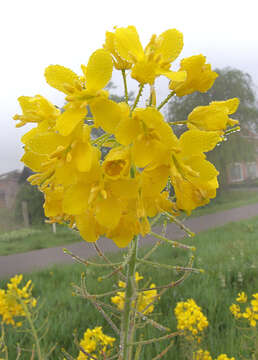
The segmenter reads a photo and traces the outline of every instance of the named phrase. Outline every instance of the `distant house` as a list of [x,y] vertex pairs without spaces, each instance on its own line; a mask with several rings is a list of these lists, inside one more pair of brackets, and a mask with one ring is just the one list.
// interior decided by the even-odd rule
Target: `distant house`
[[4,208],[11,209],[13,206],[15,202],[16,195],[19,189],[20,185],[19,181],[21,173],[20,171],[16,170],[6,173],[0,175],[0,208]]
[[255,157],[254,161],[248,162],[241,161],[241,162],[230,163],[227,169],[227,174],[228,184],[233,184],[255,179],[258,178],[258,136],[256,133],[250,132],[249,133],[246,137],[255,144]]

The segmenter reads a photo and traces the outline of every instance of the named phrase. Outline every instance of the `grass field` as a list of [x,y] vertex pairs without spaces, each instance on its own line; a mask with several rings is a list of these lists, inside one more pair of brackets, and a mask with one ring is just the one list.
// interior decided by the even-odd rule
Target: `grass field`
[[[74,242],[81,240],[78,234],[70,230],[66,227],[57,225],[57,234],[53,233],[51,225],[44,225],[40,226],[34,226],[29,229],[20,229],[9,231],[0,231],[0,256],[1,256],[24,252],[51,247],[59,246]],[[191,216],[195,217],[242,206],[258,202],[258,191],[250,190],[231,190],[220,194],[207,205],[194,211]]]
[[[195,266],[205,269],[205,274],[193,274],[180,286],[168,291],[155,308],[154,319],[173,329],[177,328],[173,311],[177,302],[192,297],[202,308],[210,323],[206,338],[206,343],[201,346],[209,350],[214,358],[219,354],[224,353],[239,360],[238,353],[240,345],[238,329],[234,326],[234,321],[228,309],[240,290],[250,295],[258,291],[258,267],[257,263],[258,245],[258,218],[229,224],[225,226],[204,232],[191,239],[186,239],[187,243],[197,246]],[[48,317],[51,326],[45,339],[45,344],[48,348],[57,343],[58,344],[50,360],[63,359],[60,350],[63,347],[75,357],[78,353],[74,344],[72,333],[76,328],[80,339],[86,328],[102,325],[105,333],[114,336],[113,332],[91,304],[78,297],[73,297],[71,283],[79,284],[81,272],[85,271],[89,289],[93,292],[111,291],[113,283],[109,280],[98,283],[97,278],[106,272],[95,267],[86,269],[82,264],[55,267],[40,272],[25,276],[25,280],[31,279],[35,285],[34,294],[43,305],[38,321],[42,321]],[[152,256],[152,261],[161,261],[168,264],[185,265],[187,253],[183,249],[174,248],[164,245]],[[160,285],[176,279],[178,274],[162,269],[157,269],[144,265],[139,268],[139,272],[144,275],[145,281],[149,280]],[[146,346],[140,359],[151,359],[162,350],[166,342]],[[185,359],[180,343],[176,340],[173,348],[161,359],[176,360]],[[11,350],[9,360],[16,360],[14,348],[18,338],[12,329],[8,329],[8,344]],[[158,330],[152,328],[147,325],[140,331],[144,338],[149,338],[162,335]],[[120,261],[122,254],[109,255],[115,261]],[[28,347],[30,334],[23,341],[22,346]],[[1,287],[5,286],[5,281],[0,281]],[[29,358],[27,353],[21,360]],[[110,299],[106,297],[106,302],[110,304]],[[141,248],[140,253],[147,250]]]
[[45,225],[30,227],[32,228],[26,228],[14,230],[0,234],[0,256],[13,254],[16,253],[28,252],[28,251],[52,247],[60,246],[64,244],[81,241],[80,235],[77,232],[73,231],[66,226],[57,225],[57,230],[54,234],[51,225],[45,223]]

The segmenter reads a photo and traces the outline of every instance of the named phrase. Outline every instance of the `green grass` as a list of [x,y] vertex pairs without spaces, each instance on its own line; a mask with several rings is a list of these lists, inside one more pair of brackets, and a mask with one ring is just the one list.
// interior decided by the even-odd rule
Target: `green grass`
[[[180,286],[168,291],[155,308],[154,319],[175,330],[176,326],[173,310],[177,302],[192,297],[202,309],[204,313],[208,318],[210,325],[206,335],[206,344],[202,345],[204,349],[209,349],[214,358],[223,352],[238,359],[238,354],[240,345],[239,334],[228,308],[234,300],[239,291],[245,291],[249,296],[258,290],[258,270],[257,265],[258,243],[258,217],[251,220],[228,224],[222,227],[204,232],[194,238],[184,240],[189,244],[197,246],[195,266],[205,269],[205,274],[193,274]],[[79,353],[73,343],[72,333],[76,328],[80,339],[86,328],[102,325],[105,333],[114,336],[113,331],[91,304],[81,298],[73,297],[71,283],[79,284],[81,271],[87,271],[86,276],[88,287],[92,293],[97,292],[108,291],[112,290],[112,282],[109,280],[98,283],[97,278],[106,272],[95,267],[86,268],[80,264],[65,266],[59,266],[25,276],[25,280],[31,279],[35,285],[34,290],[34,295],[39,298],[39,303],[44,303],[38,321],[42,321],[48,316],[50,328],[45,340],[45,344],[48,348],[57,342],[58,344],[50,360],[64,359],[60,352],[61,346],[75,356]],[[160,261],[164,263],[182,265],[186,264],[187,253],[183,250],[178,248],[172,248],[167,245],[162,245],[152,257],[152,261]],[[178,275],[163,269],[158,269],[147,266],[142,266],[138,269],[145,279],[160,285],[176,279]],[[146,346],[140,359],[151,359],[164,348],[166,342]],[[184,359],[184,349],[180,348],[180,343],[176,340],[175,345],[163,359]],[[9,328],[7,334],[10,351],[9,360],[16,359],[14,349],[19,337]],[[161,335],[159,331],[146,325],[140,332],[146,339]],[[115,261],[119,261],[123,255],[123,253],[109,255]],[[27,335],[22,343],[23,347],[29,347],[29,340]],[[2,279],[0,283],[1,288],[6,284]],[[19,359],[29,359],[28,355]],[[140,249],[141,254],[147,249]],[[106,298],[107,303],[111,301]]]
[[56,233],[53,233],[51,225],[45,225],[40,226],[28,228],[28,229],[25,228],[11,231],[0,234],[0,256],[13,254],[16,253],[28,252],[28,251],[47,248],[59,246],[70,243],[75,242],[81,241],[79,234],[75,232],[70,230],[67,226],[58,226],[57,224],[57,229]]

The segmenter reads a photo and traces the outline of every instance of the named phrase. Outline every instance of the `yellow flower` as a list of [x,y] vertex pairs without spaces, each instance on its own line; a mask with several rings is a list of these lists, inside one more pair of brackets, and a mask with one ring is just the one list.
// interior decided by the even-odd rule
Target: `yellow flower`
[[227,126],[232,126],[238,123],[238,120],[234,120],[228,117],[228,116],[236,111],[238,107],[239,103],[239,98],[234,98],[224,101],[218,101],[212,102],[207,106],[199,106],[194,109],[189,115],[187,121],[187,126],[190,128],[197,128],[201,130],[210,131],[222,131],[226,130]]
[[106,157],[102,165],[104,173],[108,178],[115,179],[128,176],[129,175],[130,165],[130,160],[131,162],[130,156],[130,152],[128,148],[122,147],[117,147],[115,148],[110,150],[110,151]]
[[193,299],[189,299],[185,302],[178,302],[174,311],[177,321],[177,329],[189,332],[194,336],[196,336],[205,329],[208,325],[208,320],[203,314],[200,307],[198,306],[197,305]]
[[32,297],[31,290],[32,292],[32,287],[31,280],[28,281],[24,287],[20,288],[19,287],[23,277],[22,275],[16,275],[11,279],[7,285],[7,290],[0,289],[0,315],[4,323],[13,325],[13,326],[18,327],[23,324],[15,318],[26,317],[26,313],[24,309],[24,306],[31,308],[35,307],[37,303],[36,299]]
[[[35,172],[29,179],[32,185],[37,185],[44,194],[45,199],[44,210],[50,222],[68,223],[71,228],[76,227],[85,241],[94,242],[101,236],[109,237],[120,247],[126,247],[136,234],[144,236],[151,231],[149,217],[168,212],[177,216],[180,209],[189,213],[198,206],[206,204],[216,195],[218,173],[214,166],[206,160],[205,153],[213,149],[221,139],[222,129],[235,121],[228,118],[237,106],[237,99],[214,103],[207,107],[209,111],[197,109],[189,115],[188,124],[191,129],[178,139],[170,126],[154,105],[143,108],[135,108],[123,102],[117,103],[108,98],[108,92],[103,90],[111,78],[114,62],[115,68],[123,70],[132,69],[132,76],[142,84],[153,84],[157,76],[164,75],[181,87],[181,81],[189,89],[193,85],[202,91],[214,76],[202,55],[183,60],[180,71],[174,72],[170,70],[171,63],[177,58],[183,48],[183,38],[181,33],[174,29],[167,30],[159,36],[153,35],[145,50],[141,45],[137,31],[132,25],[126,28],[116,28],[114,32],[107,32],[104,48],[96,51],[92,54],[86,66],[82,65],[83,76],[80,77],[71,70],[59,65],[50,65],[45,72],[47,83],[65,94],[67,103],[61,112],[44,98],[38,95],[34,98],[24,97],[19,98],[23,113],[14,117],[22,123],[33,122],[37,125],[22,137],[25,152],[21,160]],[[216,124],[214,131],[205,124],[210,111]],[[105,133],[96,139],[90,130],[102,127]],[[177,199],[172,199],[166,189],[172,185]],[[218,125],[218,113],[223,119],[224,123]],[[92,115],[90,118],[85,117],[89,109]],[[187,81],[185,72],[190,72]]]
[[129,69],[132,67],[132,63],[129,61],[122,59],[117,50],[115,41],[116,41],[114,33],[107,31],[106,34],[106,40],[104,46],[103,44],[104,49],[110,52],[112,56],[114,65],[117,70],[124,70]]
[[24,115],[20,115],[16,114],[13,118],[14,120],[18,120],[21,122],[16,125],[16,127],[20,127],[28,123],[40,123],[45,121],[47,124],[51,124],[55,123],[56,119],[60,114],[60,110],[57,108],[46,99],[40,95],[36,95],[35,97],[22,96],[18,98],[23,114]]
[[[133,307],[137,306],[137,311],[147,315],[148,314],[152,313],[154,309],[154,304],[152,304],[157,295],[156,285],[152,283],[149,287],[154,290],[149,290],[142,292],[138,293],[138,295],[136,301],[133,301],[132,305]],[[111,302],[116,305],[118,309],[122,311],[124,308],[124,306],[125,292],[118,291],[115,296],[111,297]],[[143,275],[141,277],[137,271],[135,274],[135,281],[137,286],[138,286],[138,282],[143,279]],[[126,288],[126,284],[122,281],[119,281],[118,286],[122,288]]]
[[212,358],[209,352],[210,351],[199,349],[198,351],[194,352],[193,356],[193,360],[212,360]]
[[254,300],[251,300],[251,304],[254,312],[258,313],[258,293],[252,295],[254,298]]
[[222,141],[218,132],[207,132],[194,129],[185,132],[179,139],[179,147],[182,151],[173,155],[170,170],[171,181],[174,187],[176,195],[176,201],[178,208],[183,210],[190,214],[192,210],[199,206],[203,206],[216,196],[216,190],[218,187],[217,177],[219,173],[216,169],[210,162],[206,160],[204,153],[213,149],[217,143]]
[[[237,319],[242,318],[247,319],[249,322],[250,326],[254,327],[256,326],[256,322],[258,319],[258,294],[256,293],[257,294],[253,294],[254,300],[251,300],[251,306],[246,306],[245,311],[241,312],[239,305],[233,304],[230,306],[230,310]],[[238,298],[236,300],[240,303],[246,303],[247,301],[247,295],[243,292],[242,292],[238,294]]]
[[246,311],[242,314],[242,317],[248,319],[251,326],[254,327],[256,326],[256,320],[258,320],[258,314],[255,313],[252,308],[248,307],[244,310]]
[[[131,76],[142,84],[148,83],[153,84],[157,76],[163,75],[172,80],[179,81],[184,81],[186,77],[186,73],[183,71],[175,72],[170,70],[170,65],[179,55],[183,47],[183,36],[177,29],[171,29],[164,32],[158,37],[154,34],[144,50],[142,46],[136,29],[133,25],[126,28],[116,28],[113,35],[108,34],[108,36],[105,47],[108,48],[116,59],[118,68],[127,69],[133,64]],[[126,65],[123,64],[124,61]]]
[[218,356],[216,360],[235,360],[235,358],[234,357],[230,358],[225,354],[222,354]]
[[234,317],[238,319],[242,317],[242,316],[239,305],[233,304],[230,306],[230,310],[231,312],[234,316]]
[[247,295],[243,292],[239,293],[238,292],[238,296],[236,300],[236,301],[242,303],[246,303],[247,301]]
[[[110,347],[113,347],[113,343],[114,343],[116,339],[106,335],[102,332],[102,327],[96,327],[93,329],[87,329],[84,334],[83,338],[80,342],[80,347],[86,352],[96,358],[107,356]],[[86,355],[81,351],[80,350],[79,356],[78,354],[77,360],[86,360],[90,359],[90,357]]]
[[170,126],[165,122],[162,114],[154,108],[149,107],[145,109],[138,108],[134,111],[131,118],[124,118],[118,125],[115,132],[116,138],[118,142],[124,145],[128,145],[132,144],[132,159],[136,166],[141,167],[145,167],[146,165],[161,164],[168,161],[169,155],[171,151],[177,151],[178,147],[178,140]]
[[180,71],[187,71],[187,77],[185,81],[181,82],[171,81],[169,87],[169,88],[175,92],[177,96],[184,96],[193,93],[194,91],[205,92],[209,90],[212,86],[214,82],[218,75],[217,73],[211,70],[211,65],[205,63],[206,59],[203,55],[195,55],[181,60],[180,67]]
[[98,49],[92,54],[87,65],[87,66],[82,65],[82,69],[84,74],[84,78],[80,78],[71,70],[59,65],[50,65],[45,72],[45,76],[48,84],[60,91],[61,91],[68,95],[65,99],[69,102],[65,106],[65,110],[57,119],[56,127],[61,135],[66,136],[70,134],[79,123],[83,124],[83,120],[87,113],[87,105],[99,96],[107,97],[107,93],[102,90],[107,84],[111,78],[113,65],[111,56],[108,52],[102,49]]

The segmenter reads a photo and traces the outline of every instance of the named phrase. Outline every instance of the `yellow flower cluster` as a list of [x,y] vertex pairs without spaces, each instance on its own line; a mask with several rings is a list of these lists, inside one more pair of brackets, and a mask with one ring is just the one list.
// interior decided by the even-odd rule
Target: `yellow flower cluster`
[[[251,299],[249,307],[248,305],[242,313],[241,310],[240,305],[234,303],[230,306],[230,310],[236,319],[241,319],[239,318],[247,319],[252,327],[256,327],[256,322],[258,319],[258,293],[256,293],[251,296],[255,299]],[[237,302],[242,303],[246,303],[248,299],[246,294],[243,292],[241,292],[236,299]]]
[[175,315],[177,320],[177,329],[182,330],[186,332],[190,332],[194,336],[196,336],[204,330],[208,325],[208,321],[202,312],[200,307],[197,305],[193,299],[189,299],[184,302],[178,302],[174,310]]
[[[96,359],[101,358],[105,358],[102,356],[105,356],[107,352],[109,347],[112,347],[114,342],[115,342],[115,338],[105,335],[102,331],[102,327],[96,327],[93,329],[87,329],[82,340],[80,341],[80,345],[83,350],[87,353],[91,355]],[[87,360],[91,358],[85,354],[81,351],[80,350],[79,356],[78,354],[77,360]]]
[[[212,358],[209,352],[210,351],[199,349],[201,350],[199,350],[193,354],[193,360],[212,360]],[[221,354],[215,359],[213,360],[235,360],[235,358],[234,357],[230,358],[225,354]]]
[[[176,215],[180,209],[189,213],[195,208],[206,204],[216,196],[218,170],[206,159],[205,153],[212,150],[221,140],[226,128],[238,122],[228,117],[236,111],[239,101],[235,98],[195,108],[185,121],[189,129],[179,138],[175,135],[172,128],[165,120],[155,103],[155,95],[154,84],[157,77],[162,75],[170,79],[170,90],[179,96],[198,91],[206,92],[212,85],[217,75],[205,61],[204,55],[196,55],[183,60],[179,71],[171,71],[171,64],[179,55],[183,46],[183,35],[176,29],[167,30],[159,36],[154,35],[144,49],[134,26],[123,28],[117,28],[112,32],[107,32],[104,47],[95,51],[90,57],[87,66],[82,65],[82,77],[67,68],[59,65],[51,65],[45,70],[46,83],[65,94],[66,105],[62,111],[40,95],[32,97],[22,96],[18,99],[22,110],[22,115],[15,115],[14,119],[19,121],[18,127],[32,122],[37,126],[22,136],[25,152],[21,160],[36,173],[28,179],[34,185],[38,185],[45,197],[44,207],[46,216],[53,222],[65,222],[78,229],[85,241],[94,242],[102,235],[109,237],[120,247],[126,247],[134,236],[140,234],[144,236],[150,231],[149,217],[165,212]],[[124,102],[116,103],[110,99],[108,91],[104,89],[112,77],[113,66],[122,71],[125,79],[125,71],[130,70],[131,77],[138,81],[141,89],[144,84],[149,84],[151,88],[150,100],[146,107],[129,106],[126,94]],[[176,202],[169,197],[166,187],[169,183],[174,188]],[[91,133],[92,129],[100,127],[105,133],[95,139]],[[110,149],[105,156],[100,152],[103,146]]]
[[4,323],[19,327],[23,324],[19,320],[17,323],[15,318],[26,317],[25,306],[35,307],[37,303],[36,299],[32,297],[31,290],[32,292],[32,287],[31,280],[28,281],[24,287],[20,288],[19,287],[23,277],[22,275],[17,275],[10,279],[10,281],[7,285],[7,290],[0,289],[0,315]]
[[[156,285],[152,283],[149,287],[154,290],[149,290],[142,292],[138,293],[137,299],[131,303],[133,307],[137,306],[137,311],[138,311],[144,314],[149,314],[153,312],[154,308],[154,304],[152,304],[152,303],[157,295],[157,290],[155,290],[156,286]],[[117,296],[115,296],[111,298],[111,302],[115,304],[119,310],[123,310],[124,309],[125,297],[125,292],[122,292],[118,291],[116,295]],[[135,277],[136,285],[144,277],[140,276],[138,272],[135,273]],[[122,288],[126,288],[126,283],[122,281],[119,281],[118,285]]]

